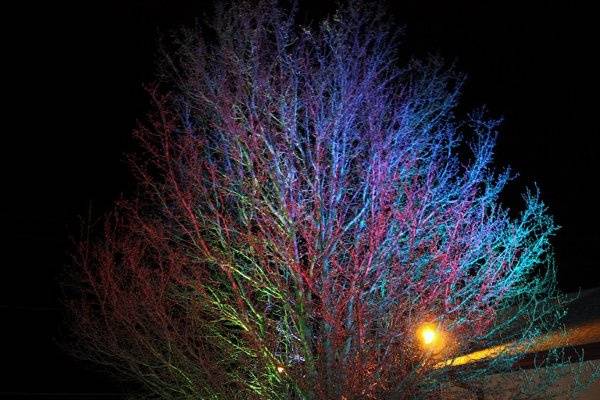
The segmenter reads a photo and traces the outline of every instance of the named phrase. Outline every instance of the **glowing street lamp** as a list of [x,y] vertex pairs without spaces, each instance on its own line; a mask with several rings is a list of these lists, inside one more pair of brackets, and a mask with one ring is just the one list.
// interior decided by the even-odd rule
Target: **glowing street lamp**
[[423,344],[428,345],[432,344],[435,340],[437,336],[437,332],[431,328],[427,327],[422,330],[421,335],[421,339],[423,343]]
[[439,328],[435,324],[431,323],[423,323],[417,330],[416,334],[422,348],[429,351],[436,353],[440,352],[442,349],[444,344],[443,335]]

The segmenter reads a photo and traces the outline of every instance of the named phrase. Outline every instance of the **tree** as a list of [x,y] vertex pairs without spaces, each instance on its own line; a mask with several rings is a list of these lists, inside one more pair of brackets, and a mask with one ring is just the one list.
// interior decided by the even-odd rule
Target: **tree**
[[[119,375],[141,383],[145,398],[187,399],[402,399],[437,398],[446,387],[464,387],[477,394],[480,377],[512,368],[537,338],[556,326],[561,315],[549,240],[557,229],[536,191],[525,194],[522,214],[514,218],[498,199],[510,176],[510,170],[495,172],[492,165],[497,122],[476,111],[461,120],[455,114],[463,77],[436,60],[400,63],[395,51],[396,33],[386,25],[384,15],[352,3],[314,28],[298,27],[291,13],[271,1],[261,1],[257,6],[244,1],[217,10],[214,25],[195,30],[184,30],[163,55],[159,84],[147,88],[155,109],[134,132],[141,149],[130,159],[139,184],[137,194],[119,202],[106,219],[102,236],[80,241],[74,259],[74,292],[68,301],[81,355],[112,367]],[[453,365],[443,362],[479,349],[500,347],[501,351],[476,363]]]

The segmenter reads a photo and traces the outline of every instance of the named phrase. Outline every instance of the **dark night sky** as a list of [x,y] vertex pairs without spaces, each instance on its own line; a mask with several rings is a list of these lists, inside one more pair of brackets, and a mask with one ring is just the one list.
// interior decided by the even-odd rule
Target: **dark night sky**
[[[7,370],[0,382],[0,398],[8,392],[104,392],[117,390],[83,364],[72,360],[58,347],[61,314],[59,306],[57,276],[67,262],[68,233],[77,233],[77,217],[86,214],[90,203],[95,216],[103,213],[115,198],[132,187],[122,156],[131,146],[129,133],[148,106],[141,85],[151,80],[158,31],[166,32],[181,23],[189,24],[207,8],[207,1],[137,1],[82,2],[82,6],[42,6],[25,3],[3,28],[3,59],[10,72],[3,75],[5,95],[9,102],[2,140],[2,173],[3,276],[0,280],[0,319],[4,337],[1,355]],[[596,194],[598,166],[598,123],[599,63],[596,58],[598,27],[591,5],[577,8],[570,2],[483,2],[474,0],[449,2],[400,1],[392,8],[399,25],[407,25],[402,51],[419,56],[435,53],[456,64],[469,78],[463,95],[465,110],[485,103],[494,115],[505,116],[496,153],[499,165],[510,165],[521,174],[508,190],[508,201],[512,204],[525,185],[537,182],[550,209],[562,227],[554,242],[559,269],[560,286],[566,290],[600,286],[597,257],[600,241],[600,214]],[[302,14],[310,18],[331,9],[332,1],[300,1]]]

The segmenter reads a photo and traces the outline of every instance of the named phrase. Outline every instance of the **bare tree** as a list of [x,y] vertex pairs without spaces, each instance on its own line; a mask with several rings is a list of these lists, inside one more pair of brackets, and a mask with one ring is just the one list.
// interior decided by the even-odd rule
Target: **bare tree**
[[[446,387],[463,387],[481,395],[480,377],[511,369],[534,341],[556,326],[563,311],[558,302],[549,240],[557,228],[536,193],[526,193],[522,213],[513,219],[498,200],[511,172],[495,172],[491,166],[497,123],[478,111],[459,121],[454,114],[463,78],[437,61],[399,63],[395,50],[397,36],[382,14],[353,3],[313,28],[297,26],[293,13],[268,0],[253,4],[241,1],[216,11],[217,21],[201,30],[184,30],[162,60],[161,83],[147,89],[155,109],[134,132],[141,146],[131,162],[139,183],[138,195],[117,203],[100,238],[81,241],[74,261],[77,294],[69,299],[81,353],[142,384],[146,398],[183,399],[437,399]],[[458,363],[455,358],[480,349],[500,349],[475,363]]]

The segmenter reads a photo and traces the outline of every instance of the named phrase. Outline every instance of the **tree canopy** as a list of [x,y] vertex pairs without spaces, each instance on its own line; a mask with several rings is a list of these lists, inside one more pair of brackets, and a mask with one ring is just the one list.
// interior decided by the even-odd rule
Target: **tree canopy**
[[[140,383],[146,398],[183,399],[433,399],[451,385],[479,394],[481,377],[513,369],[534,341],[556,327],[564,311],[556,287],[550,241],[557,228],[536,191],[526,192],[522,212],[515,218],[500,202],[500,194],[512,175],[508,169],[498,171],[492,166],[497,122],[478,110],[460,118],[455,112],[464,78],[439,60],[403,60],[396,56],[398,33],[382,12],[355,1],[313,27],[298,26],[294,12],[273,1],[239,2],[218,8],[211,23],[179,32],[162,55],[158,82],[147,89],[154,108],[133,133],[141,145],[130,161],[139,185],[136,194],[118,202],[106,220],[102,233],[80,241],[74,257],[73,280],[76,293],[68,299],[81,355],[112,367],[119,375]],[[457,365],[455,357],[488,348],[500,348],[492,357]],[[545,358],[545,362],[563,362],[558,352]],[[523,397],[541,386],[518,388]]]

